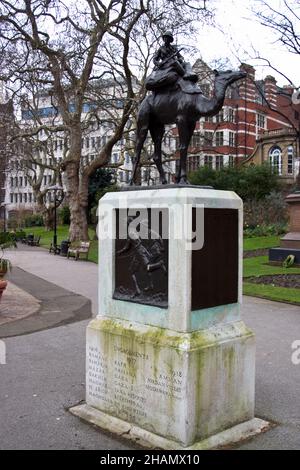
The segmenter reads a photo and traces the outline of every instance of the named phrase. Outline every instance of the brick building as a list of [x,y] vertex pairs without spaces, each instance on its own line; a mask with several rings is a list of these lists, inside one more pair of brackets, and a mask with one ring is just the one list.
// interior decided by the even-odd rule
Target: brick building
[[[263,80],[255,80],[255,69],[250,65],[242,64],[240,68],[248,73],[247,78],[236,83],[227,89],[223,110],[214,117],[200,119],[191,142],[189,150],[188,167],[190,172],[202,165],[207,165],[218,170],[226,164],[231,165],[246,161],[258,163],[267,160],[276,167],[278,167],[276,159],[269,153],[262,161],[254,157],[259,150],[262,141],[262,137],[267,135],[278,136],[286,130],[290,139],[294,140],[293,125],[299,126],[299,117],[291,105],[291,97],[289,93],[283,93],[281,89],[277,87],[275,78],[269,75]],[[202,60],[198,60],[194,66],[200,78],[200,85],[206,96],[211,96],[213,92],[214,73]],[[293,177],[295,167],[294,162],[298,151],[296,143],[293,147],[293,151],[289,150],[290,160],[289,164],[290,176]],[[287,154],[286,150],[286,160],[282,167],[288,171]]]

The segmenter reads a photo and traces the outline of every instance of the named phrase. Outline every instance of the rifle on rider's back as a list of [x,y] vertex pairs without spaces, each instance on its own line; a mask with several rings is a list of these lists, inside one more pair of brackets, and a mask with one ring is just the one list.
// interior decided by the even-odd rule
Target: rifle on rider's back
[[[160,68],[171,59],[173,58],[183,50],[185,48],[181,48],[175,52],[170,56],[165,59],[159,64],[158,63],[157,67]],[[180,64],[181,68],[182,66],[179,62],[178,60],[178,63]]]

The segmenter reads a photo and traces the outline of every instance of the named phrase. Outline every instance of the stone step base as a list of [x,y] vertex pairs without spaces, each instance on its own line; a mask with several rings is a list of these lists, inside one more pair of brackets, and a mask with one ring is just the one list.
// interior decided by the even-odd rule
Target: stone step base
[[188,447],[184,447],[175,441],[167,439],[151,432],[145,430],[137,426],[110,415],[104,413],[97,409],[86,404],[81,404],[68,409],[71,413],[89,423],[97,426],[102,429],[113,433],[117,436],[128,439],[143,447],[167,450],[206,450],[235,444],[266,431],[271,427],[270,423],[259,418],[254,418],[225,430],[204,440],[199,441]]

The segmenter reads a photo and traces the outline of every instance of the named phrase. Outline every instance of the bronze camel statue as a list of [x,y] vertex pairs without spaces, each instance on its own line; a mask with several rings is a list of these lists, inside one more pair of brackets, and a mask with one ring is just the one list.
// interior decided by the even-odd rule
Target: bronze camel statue
[[133,169],[132,178],[130,184],[135,184],[136,173],[140,159],[142,149],[149,130],[154,144],[154,153],[152,157],[156,165],[160,175],[160,180],[162,184],[167,184],[166,178],[162,164],[162,141],[166,124],[176,124],[178,129],[179,138],[180,162],[176,178],[177,184],[187,184],[188,182],[186,173],[187,155],[189,144],[197,122],[201,116],[212,116],[217,114],[222,108],[224,101],[227,87],[238,80],[246,77],[246,73],[242,71],[224,71],[220,72],[216,72],[214,96],[209,99],[200,93],[191,94],[183,91],[178,85],[169,89],[159,89],[153,94],[146,96],[142,103],[138,112],[137,125],[137,134],[135,154],[133,161]]

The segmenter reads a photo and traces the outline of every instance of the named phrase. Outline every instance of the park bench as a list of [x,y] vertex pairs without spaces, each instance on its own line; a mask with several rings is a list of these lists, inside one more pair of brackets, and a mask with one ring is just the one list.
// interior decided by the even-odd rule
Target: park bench
[[33,241],[34,240],[34,236],[33,234],[29,234],[25,237],[27,238],[24,238],[20,241],[24,244],[30,245]]
[[28,240],[27,244],[30,246],[39,246],[40,244],[40,242],[41,236],[36,236],[38,237],[34,237],[33,239]]
[[74,257],[76,261],[77,260],[81,257],[80,256],[84,257],[87,261],[88,259],[89,250],[90,246],[90,242],[84,242],[82,241],[78,243],[73,245],[72,243],[70,247],[69,247],[67,255],[67,258],[72,257]]

